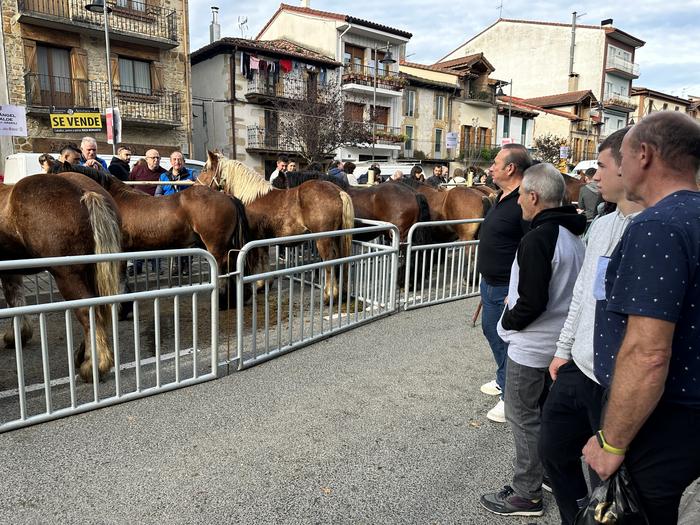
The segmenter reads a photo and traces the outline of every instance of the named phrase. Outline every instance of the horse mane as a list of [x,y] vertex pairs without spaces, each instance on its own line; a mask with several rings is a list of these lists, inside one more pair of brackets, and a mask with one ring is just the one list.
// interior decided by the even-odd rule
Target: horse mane
[[410,176],[401,178],[399,182],[404,184],[414,189],[419,187],[424,186],[428,187],[432,189],[437,189],[431,185],[421,181],[414,177]]
[[265,195],[270,192],[273,188],[272,184],[266,180],[258,173],[239,161],[220,157],[218,163],[217,171],[219,175],[224,191],[241,200],[245,206],[250,204],[258,198]]
[[56,161],[49,167],[49,173],[57,174],[66,172],[79,173],[93,180],[108,191],[114,195],[115,193],[124,194],[132,194],[135,192],[143,193],[138,190],[126,184],[110,173],[92,168],[82,165],[72,165],[67,162],[60,162]]
[[349,184],[345,183],[345,181],[333,176],[317,171],[304,171],[300,172],[287,172],[283,175],[278,176],[272,183],[275,188],[292,188],[297,187],[310,180],[319,180],[332,183],[339,187],[344,191],[347,191]]

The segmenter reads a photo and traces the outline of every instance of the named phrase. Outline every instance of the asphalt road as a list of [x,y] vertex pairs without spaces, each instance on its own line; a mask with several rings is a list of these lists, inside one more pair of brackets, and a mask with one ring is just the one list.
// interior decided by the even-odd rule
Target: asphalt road
[[479,385],[493,377],[491,354],[478,328],[467,326],[477,300],[467,300],[396,315],[210,383],[0,435],[0,521],[4,523],[223,523],[500,524],[558,524],[558,513],[550,495],[545,495],[546,515],[542,518],[502,518],[483,511],[478,504],[479,495],[508,483],[512,472],[512,442],[507,426],[489,422],[484,415],[496,400],[479,393]]

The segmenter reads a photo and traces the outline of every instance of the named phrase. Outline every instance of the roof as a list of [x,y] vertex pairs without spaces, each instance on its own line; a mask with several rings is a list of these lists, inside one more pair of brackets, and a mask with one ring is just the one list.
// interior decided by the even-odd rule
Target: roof
[[[521,99],[515,97],[511,98],[507,96],[498,97],[499,107],[499,111],[503,108],[508,108],[510,101],[510,105],[513,111],[530,115],[534,117],[538,115],[538,111],[532,106],[523,103]],[[540,109],[541,112],[545,110]]]
[[526,102],[532,105],[544,108],[554,108],[558,107],[578,104],[590,96],[594,101],[596,99],[591,90],[583,90],[581,91],[570,92],[546,96],[523,99]]
[[241,50],[251,52],[261,52],[282,57],[292,58],[314,64],[325,65],[329,67],[340,67],[340,63],[326,56],[284,39],[272,40],[253,40],[238,38],[224,37],[191,53],[190,60],[193,65],[219,54],[229,53],[233,50]]
[[516,104],[521,107],[539,112],[550,114],[563,117],[573,121],[582,120],[576,114],[564,111],[554,109],[544,108],[531,103],[530,100],[523,99],[518,97],[501,96],[497,97],[499,102],[503,102],[507,104],[510,99],[514,105]]
[[483,53],[479,53],[444,62],[440,62],[430,65],[409,62],[402,60],[399,65],[420,69],[455,75],[460,77],[469,76],[476,76],[468,68],[477,63],[482,62],[490,71],[494,70],[493,66],[484,58]]
[[475,54],[467,55],[463,57],[442,62],[438,62],[433,65],[438,66],[442,68],[450,68],[448,69],[456,68],[460,66],[465,66],[465,67],[473,65],[478,62],[482,62],[492,71],[496,69],[485,58],[483,53],[477,53]]
[[400,65],[403,66],[420,69],[426,70],[458,76],[461,76],[461,73],[455,71],[445,70],[444,68],[433,65],[427,65],[416,63],[408,62],[404,60],[400,60]]
[[457,85],[444,82],[437,81],[401,72],[401,76],[407,79],[410,85],[419,85],[448,91],[459,90],[461,88]]
[[263,27],[256,37],[256,39],[260,37],[271,24],[274,19],[283,11],[296,12],[333,20],[345,21],[347,23],[360,25],[389,33],[405,38],[410,39],[413,35],[409,32],[394,28],[370,21],[358,18],[348,15],[325,11],[318,10],[306,7],[296,6],[281,3],[278,9]]
[[632,87],[631,92],[631,96],[646,95],[665,99],[679,103],[685,105],[691,105],[693,101],[679,97],[654,90],[644,87]]

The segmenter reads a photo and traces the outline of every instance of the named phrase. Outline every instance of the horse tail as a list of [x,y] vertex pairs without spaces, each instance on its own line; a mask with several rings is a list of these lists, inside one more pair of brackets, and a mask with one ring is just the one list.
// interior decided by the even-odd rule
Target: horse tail
[[[81,199],[88,211],[95,245],[94,254],[117,253],[121,251],[121,237],[120,220],[114,209],[110,206],[102,195],[94,192],[85,192]],[[119,289],[119,271],[120,265],[119,261],[97,263],[95,272],[97,291],[102,296],[117,294]]]
[[[239,250],[251,239],[251,232],[244,206],[241,200],[234,197],[231,197],[236,209],[237,215],[237,223],[231,239],[232,245],[233,248]],[[250,258],[246,266],[250,269],[254,267],[256,261],[252,260]],[[249,255],[254,258],[258,250],[252,250]]]
[[[342,229],[352,229],[354,226],[355,216],[353,203],[349,195],[344,190],[339,192],[342,203]],[[352,242],[352,235],[345,235],[342,240],[341,247],[341,258],[351,254]]]
[[[420,193],[415,194],[419,209],[419,214],[416,222],[425,222],[430,221],[430,210],[427,198],[426,196]],[[412,242],[417,245],[423,244],[427,244],[429,239],[429,228],[424,227],[416,229],[416,234]]]
[[[493,199],[495,199],[495,194],[492,196],[481,196],[482,204],[482,218],[485,218],[489,210],[493,207],[495,203]],[[475,234],[475,239],[479,238],[480,229],[482,224],[480,223]]]

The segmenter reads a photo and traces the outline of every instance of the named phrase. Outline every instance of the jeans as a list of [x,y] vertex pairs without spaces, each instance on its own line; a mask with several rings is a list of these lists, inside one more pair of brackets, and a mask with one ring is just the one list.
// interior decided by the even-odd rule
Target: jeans
[[538,445],[540,436],[541,412],[541,407],[547,392],[549,383],[548,379],[549,375],[547,368],[536,368],[520,365],[508,357],[506,379],[508,386],[505,395],[505,417],[511,428],[515,447],[515,460],[512,487],[517,495],[527,499],[535,500],[542,498],[542,488],[543,468],[540,458]]
[[[550,391],[543,409],[539,451],[556,499],[563,525],[569,525],[573,523],[579,508],[579,503],[583,503],[588,496],[588,489],[584,476],[581,460],[582,450],[587,441],[599,429],[604,389],[581,372],[575,362],[571,361],[559,368],[557,378]],[[591,469],[591,483],[594,488],[599,480]]]
[[482,278],[480,286],[480,290],[482,306],[482,331],[488,342],[494,357],[497,366],[496,377],[496,382],[504,393],[506,389],[506,364],[508,345],[500,337],[497,332],[497,324],[503,312],[505,305],[505,301],[508,291],[508,286],[491,286]]

